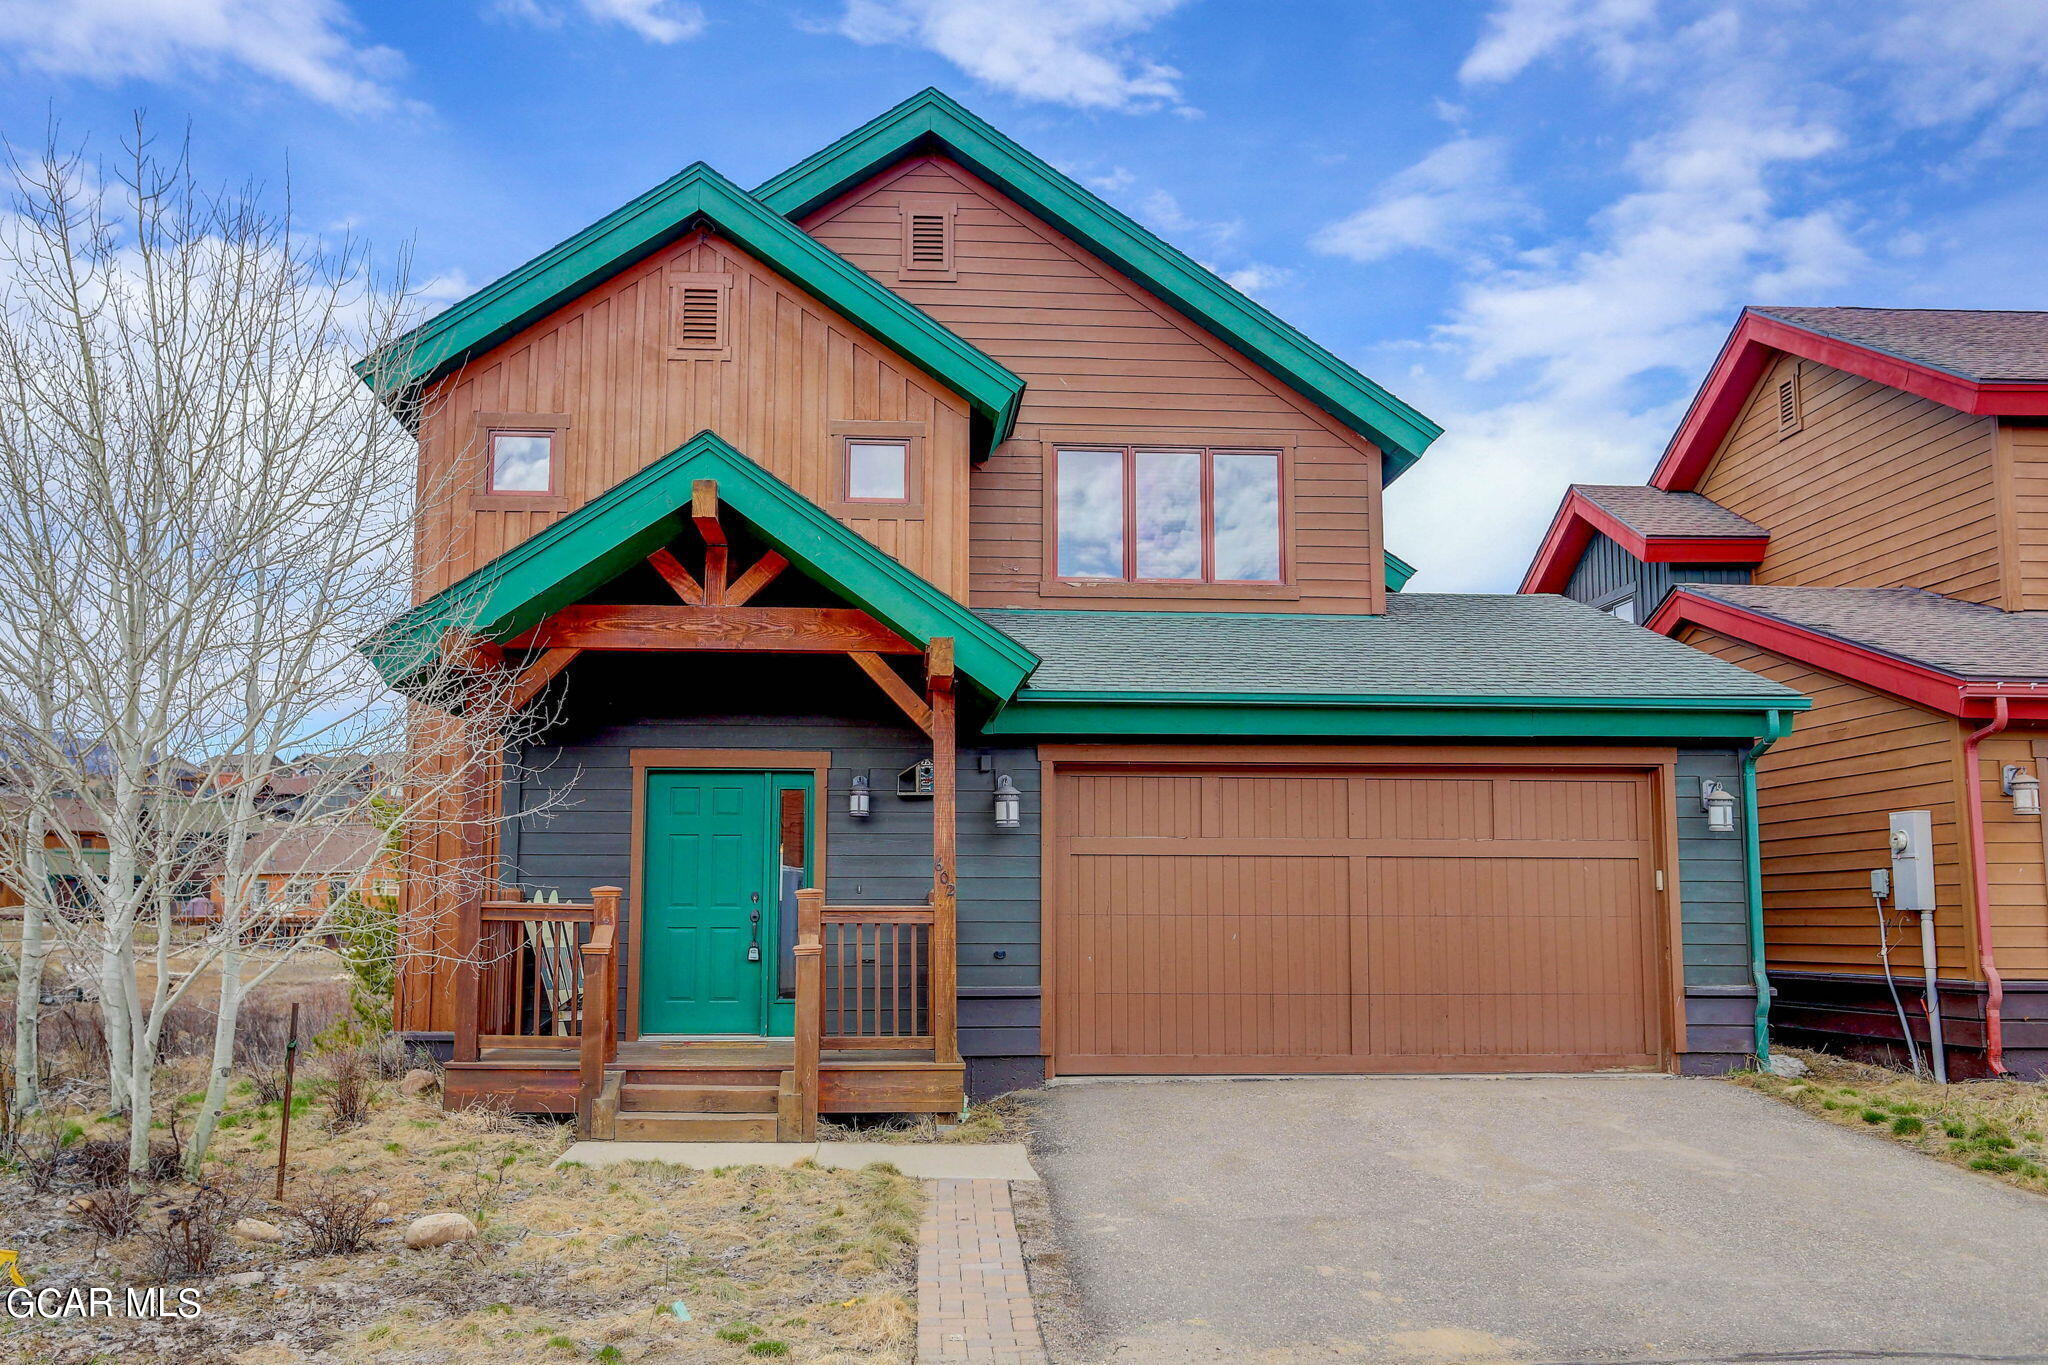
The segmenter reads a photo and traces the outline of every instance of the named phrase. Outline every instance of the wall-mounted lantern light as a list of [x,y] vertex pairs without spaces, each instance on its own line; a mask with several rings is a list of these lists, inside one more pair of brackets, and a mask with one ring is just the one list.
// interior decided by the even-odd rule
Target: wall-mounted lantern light
[[1700,787],[1702,807],[1707,816],[1709,832],[1717,834],[1734,833],[1736,826],[1736,797],[1722,784],[1712,779],[1703,779]]
[[994,815],[996,828],[1013,829],[1019,827],[1021,819],[1021,794],[1008,774],[999,774],[995,781]]
[[870,814],[870,782],[865,775],[853,777],[848,802],[848,814],[855,819],[867,819]]
[[2008,764],[2002,768],[2002,790],[2011,797],[2014,813],[2019,816],[2036,817],[2041,814],[2040,780],[2020,765]]

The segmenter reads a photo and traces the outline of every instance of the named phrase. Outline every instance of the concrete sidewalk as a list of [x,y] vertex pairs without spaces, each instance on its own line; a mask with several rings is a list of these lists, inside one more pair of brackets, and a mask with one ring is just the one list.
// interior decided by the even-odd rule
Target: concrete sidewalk
[[789,1167],[808,1160],[827,1168],[854,1169],[885,1162],[911,1178],[1014,1181],[1039,1179],[1022,1144],[864,1143],[821,1142],[805,1143],[678,1143],[674,1142],[582,1141],[573,1144],[554,1164],[598,1167],[631,1162],[660,1162],[701,1170],[750,1165]]
[[1833,1126],[1726,1082],[1669,1077],[1536,1079],[1350,1079],[1055,1087],[1040,1106],[1037,1150],[1084,1323],[1049,1340],[1055,1359],[1171,1365],[1183,1361],[1717,1361],[1738,1357],[2048,1360],[2048,1201],[1864,1133]]

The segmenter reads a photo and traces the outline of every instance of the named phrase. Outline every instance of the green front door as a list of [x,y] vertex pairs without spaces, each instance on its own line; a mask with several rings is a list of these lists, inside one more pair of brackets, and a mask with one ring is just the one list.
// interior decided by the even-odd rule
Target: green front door
[[[761,1034],[779,1031],[773,1007],[778,993],[778,948],[786,862],[791,856],[778,836],[788,792],[807,807],[809,779],[771,773],[740,771],[656,771],[649,774],[645,802],[640,1030],[646,1034]],[[799,873],[808,860],[807,837],[794,854]]]

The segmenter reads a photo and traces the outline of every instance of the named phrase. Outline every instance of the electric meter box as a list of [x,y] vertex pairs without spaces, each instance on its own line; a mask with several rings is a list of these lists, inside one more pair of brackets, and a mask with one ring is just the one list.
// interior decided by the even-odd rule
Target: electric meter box
[[1930,912],[1935,909],[1934,872],[1934,853],[1931,834],[1931,814],[1926,811],[1892,812],[1889,817],[1893,899],[1893,907],[1899,911]]

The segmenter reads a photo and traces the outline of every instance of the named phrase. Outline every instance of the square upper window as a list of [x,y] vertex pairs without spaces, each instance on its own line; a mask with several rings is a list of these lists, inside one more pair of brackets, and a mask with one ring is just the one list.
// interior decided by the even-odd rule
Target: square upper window
[[1063,579],[1157,583],[1280,583],[1282,576],[1279,453],[1271,451],[1222,451],[1211,449],[1126,449],[1061,449],[1056,452],[1056,576]]
[[846,471],[846,497],[848,501],[904,502],[909,500],[909,447],[905,440],[849,440],[847,444]]
[[546,494],[554,491],[553,457],[554,433],[543,431],[493,431],[490,436],[491,474],[490,491],[494,493],[523,493]]

